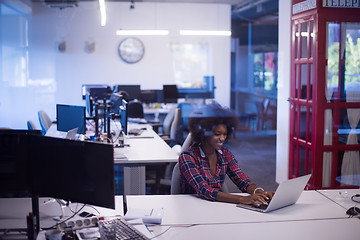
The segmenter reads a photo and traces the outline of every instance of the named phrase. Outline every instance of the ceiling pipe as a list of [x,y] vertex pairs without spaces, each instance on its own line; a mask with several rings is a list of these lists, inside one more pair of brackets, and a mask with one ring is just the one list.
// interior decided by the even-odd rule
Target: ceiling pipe
[[246,11],[250,9],[258,6],[259,5],[271,1],[269,0],[248,0],[239,4],[233,5],[232,9],[232,13],[238,14],[239,13]]

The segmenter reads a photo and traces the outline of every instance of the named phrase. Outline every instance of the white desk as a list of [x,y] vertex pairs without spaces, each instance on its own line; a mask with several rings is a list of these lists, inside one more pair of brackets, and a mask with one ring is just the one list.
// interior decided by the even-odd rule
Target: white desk
[[[150,226],[158,240],[167,239],[235,239],[239,238],[260,239],[300,239],[324,239],[328,240],[349,239],[358,239],[360,226],[360,218],[348,218],[343,207],[316,191],[304,191],[298,202],[294,205],[268,213],[263,213],[237,208],[235,204],[231,204],[202,200],[192,195],[165,195],[127,196],[128,208],[164,208],[163,224]],[[16,208],[19,202],[13,201],[8,201],[5,207],[4,199],[0,199],[0,218],[11,218],[7,213],[16,207],[15,212],[23,211],[23,216],[29,212],[23,209],[26,204],[21,203],[20,207]],[[97,207],[101,214],[108,216],[122,214],[122,196],[116,196],[116,210],[111,210]],[[54,204],[46,210],[44,205],[39,207],[42,218],[41,226],[46,227],[43,221],[44,216],[48,216],[59,207]],[[85,211],[96,213],[90,206]],[[25,217],[20,220],[26,226]],[[17,219],[13,217],[13,222]]]
[[129,124],[128,129],[135,128],[148,128],[138,137],[126,136],[124,143],[130,145],[129,147],[118,148],[114,148],[114,163],[124,165],[139,165],[170,162],[178,162],[178,155],[156,132],[152,130],[151,126],[146,124]]
[[164,216],[162,220],[162,225],[197,224],[207,224],[244,223],[267,222],[271,221],[276,222],[304,220],[343,218],[347,218],[345,209],[315,191],[304,191],[295,205],[290,206],[267,213],[263,213],[239,208],[234,204],[206,201],[192,195],[152,195],[146,196],[146,201],[144,196],[128,196],[127,200],[128,208],[164,208]]
[[296,204],[291,206],[268,213],[262,213],[238,208],[233,204],[206,201],[191,195],[147,196],[129,196],[127,200],[129,208],[164,208],[164,215],[161,226],[152,226],[151,228],[154,232],[154,236],[160,235],[156,239],[162,240],[163,239],[233,239],[243,238],[254,239],[272,239],[276,240],[283,239],[324,239],[328,240],[349,239],[357,239],[360,226],[360,220],[357,218],[348,218],[345,212],[347,210],[315,191],[304,191]]
[[[9,229],[26,229],[26,216],[32,211],[31,198],[0,198],[0,230]],[[43,197],[39,198],[39,202],[40,224],[41,228],[47,228],[52,226],[56,223],[53,219],[53,217],[58,217],[62,214],[60,206],[53,198],[47,198]],[[96,207],[96,211],[93,206],[85,206],[81,211],[86,211],[95,215],[98,215],[98,210],[100,212],[100,216],[111,216],[119,214],[117,210],[109,209],[108,208]],[[68,217],[73,215],[73,211],[80,209],[84,204],[78,203],[70,203],[71,212],[69,208],[65,208],[65,216]],[[122,208],[121,198],[118,204],[121,204]]]
[[[200,239],[217,240],[221,239],[225,240],[232,239],[250,239],[281,240],[285,239],[298,240],[310,239],[329,240],[338,240],[342,239],[346,240],[359,239],[358,230],[360,226],[360,220],[353,218],[351,219],[336,219],[314,220],[280,222],[245,223],[233,224],[218,224],[175,227],[164,227],[154,230],[154,236],[159,236],[154,239],[161,240],[169,240]],[[164,235],[158,235],[165,231]]]
[[145,178],[145,165],[160,163],[178,162],[178,154],[160,137],[152,129],[149,125],[141,124],[129,124],[128,129],[135,128],[141,128],[146,127],[147,129],[142,133],[140,137],[135,137],[127,136],[124,143],[129,145],[129,147],[118,148],[114,148],[114,164],[124,165],[124,190],[126,194],[139,194],[143,195],[146,193]]
[[[360,203],[357,203],[351,200],[351,197],[356,194],[360,194],[360,189],[338,189],[334,190],[318,190],[318,192],[326,197],[330,200],[333,201],[341,206],[345,209],[349,209],[350,207],[354,207],[356,204],[358,208],[359,206],[360,208]],[[358,200],[360,199],[358,198],[357,198]]]

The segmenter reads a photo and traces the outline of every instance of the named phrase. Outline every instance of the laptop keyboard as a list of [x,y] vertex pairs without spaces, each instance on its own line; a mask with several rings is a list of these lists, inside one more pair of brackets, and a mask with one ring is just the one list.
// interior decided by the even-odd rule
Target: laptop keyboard
[[262,204],[261,204],[258,206],[254,205],[255,208],[258,208],[264,210],[268,207],[268,205]]
[[[258,208],[264,210],[269,206],[267,205],[262,203],[258,206],[254,205],[255,208]],[[271,199],[267,200],[266,200],[268,204],[270,203]]]
[[122,218],[120,216],[119,218],[115,218],[103,220],[98,222],[101,238],[103,240],[124,240],[128,239],[137,240],[148,240],[149,238],[147,237],[127,222]]

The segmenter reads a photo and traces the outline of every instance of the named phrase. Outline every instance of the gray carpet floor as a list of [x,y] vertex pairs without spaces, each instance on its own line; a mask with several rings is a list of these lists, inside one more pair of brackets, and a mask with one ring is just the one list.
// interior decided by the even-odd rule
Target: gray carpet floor
[[[237,133],[235,139],[234,137],[229,140],[226,146],[231,150],[239,164],[240,167],[243,171],[254,183],[266,190],[271,190],[275,191],[278,185],[275,180],[276,164],[276,135],[272,134],[249,134]],[[240,192],[230,179],[225,179],[230,192]]]

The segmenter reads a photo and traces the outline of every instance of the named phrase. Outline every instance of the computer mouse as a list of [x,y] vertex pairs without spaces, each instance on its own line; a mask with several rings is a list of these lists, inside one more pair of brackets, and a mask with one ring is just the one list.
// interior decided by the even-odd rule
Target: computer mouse
[[349,208],[346,212],[347,214],[351,216],[355,216],[360,214],[360,208],[356,207],[353,207]]

